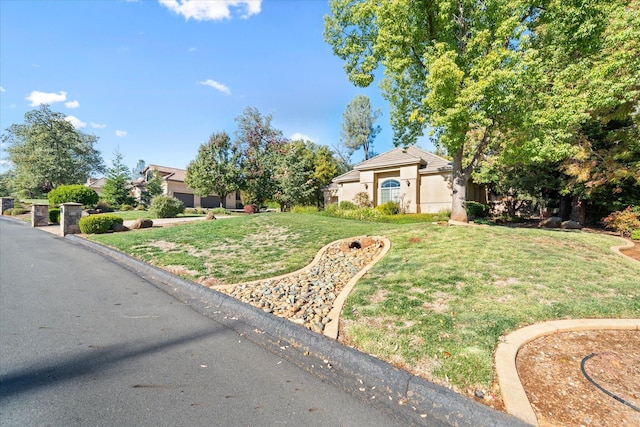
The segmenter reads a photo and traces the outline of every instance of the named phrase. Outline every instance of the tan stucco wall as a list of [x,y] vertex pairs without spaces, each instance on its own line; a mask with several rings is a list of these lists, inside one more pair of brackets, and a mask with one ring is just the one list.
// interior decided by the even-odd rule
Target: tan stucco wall
[[422,175],[420,178],[420,213],[436,213],[442,210],[451,210],[452,194],[450,186],[451,174],[440,174]]
[[369,194],[370,200],[372,196],[371,191],[371,186],[367,189],[365,189],[363,184],[359,182],[351,182],[347,183],[339,184],[338,191],[338,201],[349,201],[353,202],[354,198],[357,193],[365,191]]

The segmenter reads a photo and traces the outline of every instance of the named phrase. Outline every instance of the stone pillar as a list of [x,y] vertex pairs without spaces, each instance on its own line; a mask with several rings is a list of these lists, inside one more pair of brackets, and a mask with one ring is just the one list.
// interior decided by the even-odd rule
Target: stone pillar
[[31,213],[31,223],[32,227],[48,226],[49,220],[48,208],[48,204],[32,204]]
[[63,236],[67,234],[76,234],[80,233],[79,225],[79,221],[82,216],[82,204],[76,203],[64,203],[60,205],[61,210],[60,215],[60,219],[61,235]]
[[1,198],[0,199],[0,206],[1,204],[0,214],[3,214],[5,210],[14,208],[14,199],[10,197],[3,197]]

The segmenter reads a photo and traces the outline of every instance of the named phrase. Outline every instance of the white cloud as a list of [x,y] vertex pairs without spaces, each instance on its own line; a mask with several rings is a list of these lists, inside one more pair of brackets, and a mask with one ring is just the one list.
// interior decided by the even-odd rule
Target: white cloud
[[66,101],[66,97],[67,93],[65,91],[61,91],[58,93],[48,93],[37,91],[32,91],[30,95],[25,98],[26,100],[31,101],[30,106],[37,106],[43,104],[51,104],[55,102],[61,102]]
[[82,122],[81,120],[74,116],[67,116],[66,115],[65,120],[71,123],[74,128],[78,129],[86,127],[86,123]]
[[231,95],[231,93],[230,89],[226,86],[216,81],[209,79],[206,80],[201,82],[199,82],[199,84],[212,87],[213,88],[227,95]]
[[73,101],[65,102],[65,106],[70,109],[74,109],[79,107],[79,102],[76,100]]
[[123,137],[127,135],[127,132],[122,130],[116,130],[115,133],[116,136],[119,137]]
[[262,0],[219,0],[213,1],[191,0],[157,0],[163,5],[172,11],[183,16],[188,20],[192,18],[199,21],[208,20],[216,20],[231,19],[231,8],[238,9],[242,9],[241,18],[245,19],[261,12],[261,6]]
[[0,92],[6,92],[6,89],[4,87],[0,86]]
[[102,124],[91,122],[90,124],[92,128],[103,129],[106,127],[106,124]]
[[289,139],[292,141],[307,141],[316,142],[315,140],[307,135],[297,132],[296,131]]
[[188,52],[194,52],[198,49],[195,47],[190,47],[188,50]]

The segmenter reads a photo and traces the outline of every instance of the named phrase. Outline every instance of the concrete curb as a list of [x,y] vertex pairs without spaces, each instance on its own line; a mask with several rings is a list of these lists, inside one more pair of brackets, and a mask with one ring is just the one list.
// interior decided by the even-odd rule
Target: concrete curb
[[611,250],[616,253],[634,262],[640,262],[640,261],[637,260],[625,254],[621,251],[621,249],[634,247],[635,245],[633,241],[625,239],[626,238],[620,237],[618,238],[624,242],[624,244],[623,245],[615,246],[610,247]]
[[507,412],[532,425],[538,425],[538,420],[523,388],[516,367],[516,357],[519,350],[522,346],[542,336],[569,331],[596,330],[640,330],[640,319],[577,319],[575,320],[556,320],[533,325],[517,330],[506,336],[498,346],[495,357],[496,370],[499,384]]
[[165,271],[143,263],[117,251],[73,235],[66,235],[67,240],[111,259],[202,314],[228,326],[241,336],[254,342],[286,360],[337,387],[392,413],[409,425],[453,426],[521,426],[528,425],[516,417],[499,412],[445,388],[429,382],[384,362],[282,318],[266,313],[259,309],[201,285],[184,280]]

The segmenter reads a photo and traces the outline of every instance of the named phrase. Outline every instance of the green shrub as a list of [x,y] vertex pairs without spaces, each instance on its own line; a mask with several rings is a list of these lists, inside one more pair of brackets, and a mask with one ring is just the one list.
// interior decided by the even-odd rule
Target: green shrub
[[2,213],[3,215],[10,216],[11,214],[12,208],[7,208],[9,209],[5,209]]
[[149,211],[154,217],[159,218],[171,218],[175,217],[179,214],[183,213],[185,209],[183,202],[175,198],[166,196],[157,196],[152,199],[151,204]]
[[127,204],[123,204],[120,206],[120,210],[123,211],[132,211],[133,209],[133,207],[131,205]]
[[185,208],[184,210],[184,214],[189,215],[194,215],[198,213],[197,209],[195,208]]
[[106,233],[112,230],[115,223],[122,225],[124,220],[116,215],[104,214],[102,215],[91,215],[80,219],[79,224],[80,231],[84,234],[101,234]]
[[214,213],[212,214],[219,215],[227,215],[231,213],[226,209],[221,207],[220,207],[209,210]]
[[195,208],[196,215],[197,214],[206,214],[207,212],[207,210],[199,206]]
[[137,211],[143,211],[145,210],[145,206],[141,204],[140,204],[135,207],[136,212]]
[[638,214],[629,206],[625,210],[613,212],[609,215],[601,220],[605,227],[605,228],[612,229],[624,236],[630,236],[635,230],[640,229],[640,219]]
[[79,203],[85,206],[90,205],[95,205],[99,199],[98,194],[92,189],[83,185],[61,185],[49,192],[47,197],[50,205],[57,205],[70,202]]
[[304,214],[308,214],[317,213],[318,211],[317,207],[313,206],[294,206],[291,211],[293,213]]
[[472,201],[466,201],[466,207],[467,215],[470,216],[480,218],[486,218],[489,213],[489,206],[483,204],[478,202]]
[[385,203],[376,207],[376,211],[377,210],[384,215],[395,215],[399,214],[400,210],[400,208],[399,204],[393,201],[389,201]]
[[30,212],[29,210],[20,206],[17,206],[19,207],[15,207],[8,210],[10,211],[9,215],[13,215],[12,216],[25,214]]
[[333,216],[336,214],[339,209],[339,208],[338,204],[333,203],[331,204],[325,205],[324,212],[324,213],[328,215]]
[[353,210],[357,209],[357,207],[353,202],[349,201],[341,201],[339,204],[339,208],[343,210]]
[[54,223],[54,224],[60,222],[60,209],[58,208],[51,208],[53,209],[49,209],[49,222]]
[[369,222],[378,220],[382,217],[381,213],[373,208],[368,207],[364,207],[356,210],[346,211],[345,213],[345,217],[350,219],[354,219],[362,221],[367,221]]
[[635,230],[631,233],[631,239],[636,240],[640,240],[640,228]]

